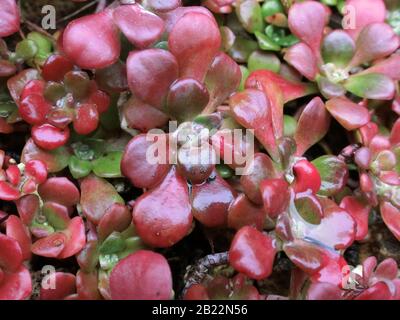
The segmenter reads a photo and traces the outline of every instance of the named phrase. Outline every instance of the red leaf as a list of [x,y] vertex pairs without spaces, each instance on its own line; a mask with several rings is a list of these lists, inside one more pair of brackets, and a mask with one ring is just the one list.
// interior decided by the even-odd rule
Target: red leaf
[[176,57],[179,64],[179,72],[181,77],[187,77],[195,79],[202,82],[215,56],[218,52],[221,44],[221,39],[218,27],[214,20],[208,16],[200,13],[190,12],[180,18],[176,23],[171,31],[168,40],[168,47],[172,54]]
[[345,129],[349,131],[357,129],[367,124],[370,120],[370,115],[368,109],[363,106],[359,104],[354,103],[350,100],[346,98],[334,98],[326,102],[326,107],[330,113]]
[[245,226],[251,226],[256,228],[257,230],[262,231],[266,217],[264,210],[262,206],[258,206],[253,203],[248,199],[246,195],[241,194],[232,202],[229,208],[228,215],[228,227],[233,229],[238,230]]
[[81,217],[77,216],[72,219],[69,224],[67,228],[64,232],[67,238],[65,244],[64,248],[58,256],[59,259],[64,259],[72,256],[76,254],[83,249],[86,243],[85,226],[83,221]]
[[264,91],[268,96],[268,91],[267,89],[268,83],[272,82],[276,84],[281,89],[284,99],[285,103],[292,100],[311,94],[315,92],[315,88],[309,85],[299,82],[295,82],[291,80],[288,80],[277,74],[271,71],[267,70],[258,70],[251,73],[247,79],[245,85],[246,88],[253,88],[258,89]]
[[353,196],[345,196],[340,203],[340,207],[344,209],[352,216],[356,223],[356,233],[355,240],[363,240],[367,236],[368,230],[368,221],[369,215],[371,208],[369,205],[362,203]]
[[231,96],[229,103],[235,120],[246,128],[254,130],[254,135],[267,150],[271,157],[276,160],[279,159],[279,155],[274,134],[272,119],[271,107],[265,94],[261,91],[254,89],[246,89]]
[[41,148],[48,150],[53,150],[57,148],[66,144],[69,138],[70,134],[69,128],[61,129],[49,124],[44,124],[42,125],[33,127],[31,132],[32,138],[37,145]]
[[32,283],[31,276],[29,270],[25,266],[21,265],[19,269],[14,273],[4,273],[4,276],[2,282],[0,282],[0,300],[22,300],[26,299],[31,295],[32,289]]
[[0,267],[6,272],[15,272],[19,269],[23,262],[23,257],[21,248],[17,240],[11,237],[4,235],[0,233]]
[[75,277],[73,274],[69,273],[59,272],[54,273],[55,281],[55,288],[43,288],[43,286],[40,287],[40,297],[39,295],[40,300],[61,300],[67,297],[67,296],[76,292]]
[[245,226],[238,231],[232,241],[229,253],[229,261],[232,267],[239,272],[243,273],[253,279],[260,280],[266,278],[271,274],[276,251],[273,239],[254,228],[249,226]]
[[284,56],[284,59],[295,68],[303,75],[308,79],[312,81],[315,77],[318,72],[317,61],[315,56],[309,46],[304,43],[300,42],[300,43],[294,45],[288,48],[288,49]]
[[380,209],[382,218],[384,221],[386,225],[395,237],[399,240],[400,240],[400,213],[399,209],[398,209],[388,202],[384,202],[380,204]]
[[63,250],[65,246],[66,240],[67,242],[67,237],[64,233],[60,232],[56,232],[46,237],[42,238],[38,240],[32,245],[31,249],[34,254],[45,257],[53,258],[57,258]]
[[222,227],[226,225],[227,221],[228,209],[235,196],[235,192],[228,183],[217,174],[216,174],[215,178],[202,184],[192,186],[191,197],[192,212],[195,218],[207,227]]
[[116,8],[113,12],[114,21],[119,28],[133,45],[138,48],[146,48],[158,40],[164,31],[164,23],[161,18],[151,12],[144,9],[139,5],[136,4],[128,5],[122,5]]
[[311,48],[315,55],[319,58],[319,52],[324,30],[329,18],[328,13],[324,5],[315,1],[304,1],[306,2],[293,4],[290,8],[288,16],[288,21],[289,27],[293,34],[297,36],[300,40],[304,42]]
[[54,177],[47,179],[44,183],[39,186],[38,190],[40,195],[44,201],[50,201],[58,203],[68,207],[76,205],[79,201],[80,196],[79,191],[75,185],[71,181],[64,177]]
[[9,36],[18,31],[20,27],[20,16],[19,9],[17,5],[15,0],[2,0],[0,6],[0,38]]
[[265,212],[272,218],[275,218],[286,209],[289,203],[290,196],[288,183],[283,179],[266,179],[261,182],[260,186],[260,190],[262,195],[264,207]]
[[[159,108],[163,106],[169,87],[178,77],[178,64],[176,58],[168,51],[160,49],[146,49],[148,50],[132,51],[129,55],[127,61],[128,85],[137,98],[155,107]],[[153,80],[157,78],[157,82]]]
[[318,282],[316,283],[312,283],[308,289],[307,292],[307,300],[341,300],[342,292],[340,288],[336,285],[329,283],[322,283]]
[[318,97],[314,97],[306,106],[302,112],[298,121],[297,128],[294,136],[297,146],[296,155],[301,156],[306,151],[313,145],[323,138],[329,129],[330,121],[329,113],[326,110],[323,101]]
[[122,174],[128,178],[135,187],[142,188],[151,188],[158,184],[167,173],[170,167],[167,157],[165,163],[151,163],[147,160],[149,150],[154,143],[161,144],[165,147],[165,152],[168,153],[166,137],[168,136],[163,136],[163,138],[158,137],[156,141],[148,141],[149,136],[142,134],[133,138],[126,147],[121,162],[121,168]]
[[121,300],[167,300],[171,299],[173,294],[172,287],[172,277],[170,268],[166,259],[161,255],[157,253],[145,250],[139,250],[120,261],[113,269],[110,276],[110,289],[112,299]]
[[31,257],[31,236],[28,229],[26,227],[17,216],[10,215],[6,221],[6,233],[8,237],[15,239],[18,243],[21,249],[23,260],[29,260]]
[[389,77],[393,80],[397,80],[396,81],[400,80],[400,54],[393,54],[393,55],[386,59],[379,61],[375,64],[361,73],[360,74],[376,73],[383,74]]
[[7,182],[5,181],[0,181],[0,199],[6,201],[13,201],[18,199],[21,195],[18,189]]
[[130,211],[127,206],[118,203],[114,203],[110,208],[108,208],[106,212],[98,224],[97,231],[100,242],[106,238],[114,231],[122,232],[129,226],[132,220],[132,216]]
[[167,247],[171,246],[186,236],[191,227],[192,221],[192,217],[187,184],[176,172],[175,167],[172,168],[161,184],[155,188],[145,193],[136,200],[133,210],[133,220],[139,235],[145,243],[155,247]]
[[74,20],[68,24],[63,33],[63,49],[70,59],[76,64],[82,68],[87,69],[95,69],[104,68],[111,65],[116,62],[120,54],[120,47],[118,31],[114,24],[111,11],[107,10],[99,13],[84,16]]

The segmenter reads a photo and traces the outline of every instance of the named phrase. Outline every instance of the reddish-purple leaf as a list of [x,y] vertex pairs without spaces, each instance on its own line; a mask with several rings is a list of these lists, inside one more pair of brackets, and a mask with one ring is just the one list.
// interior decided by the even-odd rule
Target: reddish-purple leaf
[[323,101],[318,97],[316,97],[310,101],[303,110],[298,121],[297,128],[294,136],[297,146],[296,154],[301,155],[313,145],[323,138],[327,132],[329,128],[330,122],[330,118],[329,114],[325,108]]
[[133,210],[133,219],[139,235],[145,243],[155,247],[170,247],[187,235],[192,225],[192,218],[188,188],[186,182],[177,174],[176,170],[173,166],[167,176],[159,186],[145,193],[136,200]]
[[[151,188],[158,184],[167,173],[170,167],[167,154],[168,153],[166,136],[158,137],[157,142],[143,133],[133,138],[126,147],[121,162],[121,171],[123,175],[130,179],[131,183],[138,188]],[[156,150],[150,151],[154,143],[156,147],[159,143],[164,149],[166,158],[164,163],[157,162],[157,159],[151,156],[155,155]],[[152,163],[148,160],[153,160],[156,162]],[[160,149],[159,154],[163,152]]]
[[214,20],[205,14],[190,12],[181,17],[172,29],[168,39],[168,46],[170,51],[176,58],[179,64],[179,72],[181,77],[187,77],[195,79],[202,82],[215,56],[218,52],[221,44],[221,39],[218,27]]
[[253,129],[256,137],[260,142],[268,151],[272,158],[276,160],[279,156],[273,128],[271,107],[266,96],[262,91],[254,89],[247,89],[230,97],[229,103],[233,114],[236,121],[248,129]]
[[393,55],[386,59],[379,61],[371,67],[362,72],[361,74],[376,73],[385,75],[396,81],[400,80],[400,54],[393,54]]
[[288,183],[283,179],[266,179],[262,181],[261,180],[260,189],[262,196],[264,208],[265,212],[272,218],[275,218],[286,209],[289,203],[290,196]]
[[[132,51],[129,55],[127,62],[128,83],[131,90],[137,98],[155,107],[161,108],[165,101],[169,87],[178,77],[178,63],[174,56],[168,51],[160,49],[146,49],[148,50],[136,51]],[[157,82],[153,80],[157,78]]]
[[319,52],[323,34],[325,26],[328,21],[328,13],[323,4],[315,1],[306,1],[302,3],[296,3],[291,6],[289,11],[288,20],[289,27],[293,34],[295,35],[309,46],[317,57],[319,59]]
[[144,48],[149,46],[158,40],[164,31],[164,21],[156,15],[144,9],[139,4],[133,4],[131,5],[122,5],[116,8],[113,12],[114,21],[130,42],[138,48]]
[[137,97],[132,96],[122,107],[122,113],[126,122],[128,127],[139,130],[143,132],[147,132],[152,129],[157,128],[161,128],[166,124],[168,120],[168,116],[162,111],[150,105],[143,102],[136,98]]
[[232,202],[229,208],[228,215],[228,227],[233,229],[238,230],[245,226],[251,226],[256,228],[257,230],[262,231],[265,223],[266,217],[263,207],[256,205],[249,200],[245,194],[241,194]]
[[58,256],[59,259],[64,259],[73,256],[79,252],[83,249],[86,243],[85,226],[83,220],[80,216],[72,218],[67,228],[64,232],[66,236],[66,241],[63,249]]
[[335,98],[326,102],[326,107],[331,115],[347,130],[349,131],[357,129],[367,124],[370,120],[370,116],[369,112],[367,108],[361,105],[354,103],[350,100],[346,98]]
[[368,232],[368,222],[369,214],[371,209],[369,205],[363,203],[352,196],[347,196],[343,198],[340,204],[340,207],[347,211],[354,219],[356,223],[356,231],[355,240],[363,240],[366,236]]
[[393,31],[392,27],[384,23],[374,23],[370,24],[363,29],[359,35],[356,44],[356,51],[354,56],[351,62],[350,61],[350,66],[355,67],[367,62],[382,58],[391,54],[398,48],[400,43],[399,36]]
[[28,83],[32,80],[38,79],[40,76],[38,70],[29,68],[30,69],[25,69],[20,72],[7,80],[7,87],[14,101],[17,105],[20,103],[20,96],[23,90]]
[[75,185],[71,181],[64,177],[54,177],[47,179],[44,183],[39,186],[38,191],[41,197],[45,201],[52,201],[61,204],[65,206],[72,206],[78,203],[80,198],[79,191]]
[[239,85],[241,80],[241,71],[238,65],[235,61],[226,54],[221,51],[214,59],[206,75],[205,82],[210,96],[210,100],[206,110],[209,112],[212,112],[230,96],[234,92],[235,92]]
[[111,10],[106,10],[102,12],[81,17],[70,22],[64,31],[62,36],[63,44],[63,49],[70,59],[76,64],[82,68],[87,69],[95,69],[104,68],[111,65],[116,62],[120,54],[120,46],[118,30],[114,24]]
[[318,282],[316,283],[312,283],[308,289],[307,292],[307,300],[341,300],[342,294],[342,292],[340,288],[336,285],[329,283],[322,283]]
[[15,273],[11,273],[5,272],[3,276],[2,282],[0,282],[0,300],[22,300],[26,299],[31,295],[32,289],[32,284],[31,275],[29,271],[25,266],[21,265]]
[[109,235],[114,231],[121,232],[128,228],[131,222],[132,218],[131,213],[127,206],[119,203],[115,203],[105,211],[106,212],[99,222],[97,229],[98,236],[100,241],[104,240]]
[[207,181],[202,184],[192,186],[191,201],[193,216],[204,225],[208,227],[222,227],[226,225],[227,221],[228,209],[235,197],[235,192],[228,183],[217,174],[214,179]]
[[76,292],[76,286],[75,282],[76,280],[74,275],[70,273],[56,272],[54,275],[54,288],[51,287],[49,288],[41,286],[40,289],[40,293],[39,300],[62,300],[67,297],[67,296]]
[[162,12],[169,11],[170,11],[179,7],[182,5],[181,0],[148,0],[147,3],[153,10]]
[[10,215],[6,221],[6,232],[7,236],[17,240],[18,243],[21,249],[23,260],[29,260],[31,257],[31,249],[30,251],[31,243],[31,236],[27,227],[24,225],[19,217],[14,215]]
[[239,272],[243,273],[253,279],[261,280],[267,277],[271,274],[276,251],[275,247],[274,240],[267,235],[262,233],[253,227],[245,226],[238,231],[232,241],[229,253],[229,261],[232,267]]
[[302,42],[294,45],[288,48],[288,49],[284,56],[284,59],[295,68],[303,75],[310,80],[314,80],[316,75],[318,71],[317,63],[317,59],[312,51],[309,46]]
[[166,111],[171,117],[181,122],[187,121],[191,120],[203,111],[209,101],[209,94],[206,87],[198,81],[192,78],[180,78],[171,85],[167,98]]
[[21,248],[17,240],[13,238],[0,233],[0,268],[7,272],[13,272],[17,271],[22,264],[23,260],[23,256]]
[[166,259],[161,254],[146,250],[140,250],[122,259],[113,269],[110,276],[110,291],[112,299],[121,300],[168,300],[173,297],[172,284],[172,276],[170,268]]

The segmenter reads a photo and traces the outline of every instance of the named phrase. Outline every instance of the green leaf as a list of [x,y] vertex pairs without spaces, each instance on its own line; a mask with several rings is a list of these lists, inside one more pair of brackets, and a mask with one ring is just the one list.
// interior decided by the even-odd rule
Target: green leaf
[[266,2],[265,0],[261,8],[263,18],[268,17],[274,15],[278,13],[283,13],[284,11],[284,9],[280,1],[281,0],[267,0]]
[[319,172],[321,179],[321,186],[318,194],[325,196],[332,196],[336,194],[342,190],[346,184],[348,176],[348,171],[346,163],[335,156],[327,155],[318,158],[312,161],[312,162]]
[[292,34],[287,34],[287,29],[278,27],[273,25],[268,25],[265,29],[265,34],[273,41],[277,44],[283,47],[288,47],[293,45],[299,42],[298,38]]
[[88,175],[92,170],[92,165],[90,161],[86,160],[82,160],[75,156],[71,156],[69,163],[69,169],[72,175],[75,179],[79,179],[84,177]]
[[391,100],[395,93],[395,86],[393,80],[386,76],[382,74],[374,73],[367,73],[369,74],[357,75],[352,76],[344,83],[344,87],[350,92],[357,96],[368,99],[379,100]]
[[282,48],[266,35],[258,31],[256,31],[255,34],[256,37],[259,45],[262,50],[273,51],[280,51],[281,49]]
[[40,65],[44,63],[47,58],[51,55],[52,51],[52,42],[49,38],[38,32],[31,32],[27,35],[27,39],[34,41],[38,49],[35,55],[35,62]]
[[250,72],[252,72],[256,70],[269,70],[278,73],[280,69],[280,63],[281,65],[279,58],[275,55],[270,53],[266,53],[259,51],[254,51],[250,56],[248,60],[248,67]]
[[256,31],[262,31],[264,25],[263,18],[260,5],[256,0],[239,0],[236,6],[236,13],[240,22],[241,22],[243,26],[249,33],[253,33]]
[[120,164],[123,152],[112,152],[105,155],[93,161],[93,171],[97,176],[107,178],[113,178],[122,177],[121,171],[120,168]]
[[234,174],[234,171],[228,166],[224,164],[217,164],[216,167],[216,169],[218,173],[223,179],[227,179],[231,178]]
[[257,42],[252,40],[246,39],[240,36],[236,36],[235,42],[229,51],[229,54],[236,62],[241,63],[245,63],[252,52],[258,49],[258,44]]
[[34,57],[38,51],[38,48],[33,40],[25,39],[23,40],[17,44],[16,49],[16,54],[20,57],[25,60],[28,60]]
[[289,136],[294,136],[297,126],[297,122],[295,118],[291,116],[287,115],[284,115],[284,136],[288,137]]
[[351,60],[354,54],[355,50],[355,44],[352,38],[345,32],[340,30],[338,31],[334,31],[327,35],[324,39],[321,47],[321,51],[323,59],[325,63],[333,63],[335,66],[345,68]]
[[240,66],[241,73],[242,75],[241,80],[238,91],[243,91],[244,89],[245,83],[250,73],[248,69],[245,66],[241,65]]
[[119,232],[114,231],[114,232],[109,235],[100,246],[99,251],[102,254],[115,254],[125,249],[126,245],[124,240]]

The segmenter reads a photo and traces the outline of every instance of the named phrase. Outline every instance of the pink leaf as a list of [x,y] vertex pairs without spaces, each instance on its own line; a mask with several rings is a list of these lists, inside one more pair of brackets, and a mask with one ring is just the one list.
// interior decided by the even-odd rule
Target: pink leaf
[[310,80],[314,80],[316,75],[318,71],[317,62],[316,58],[309,46],[301,42],[290,47],[289,47],[284,57],[285,60],[295,68],[303,75]]
[[0,4],[0,38],[9,36],[18,31],[20,27],[20,16],[19,9],[17,5],[15,0],[2,0]]

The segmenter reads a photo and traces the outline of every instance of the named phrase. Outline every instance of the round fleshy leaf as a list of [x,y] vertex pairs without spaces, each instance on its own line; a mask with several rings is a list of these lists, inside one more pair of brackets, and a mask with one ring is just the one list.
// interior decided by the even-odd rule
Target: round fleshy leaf
[[362,29],[366,26],[373,23],[384,22],[386,15],[386,9],[385,4],[383,0],[371,0],[367,2],[363,0],[346,0],[346,6],[350,6],[352,14],[353,22],[355,25],[351,28],[346,29],[346,33],[347,31],[355,40]]
[[264,26],[263,18],[260,4],[255,0],[240,0],[236,6],[236,13],[239,20],[242,25],[249,33],[253,33],[257,31],[262,31]]
[[111,11],[106,10],[99,13],[88,15],[76,19],[69,23],[63,33],[63,49],[70,59],[76,64],[82,68],[87,69],[95,69],[104,68],[111,65],[116,62],[120,54],[120,47],[118,30],[114,24]]
[[70,134],[69,128],[61,129],[49,124],[45,124],[33,127],[31,133],[33,141],[41,148],[47,150],[53,150],[58,148],[66,144],[69,138]]
[[[166,162],[162,164],[158,163],[150,163],[148,160],[148,153],[154,142],[146,140],[149,139],[144,133],[133,138],[126,147],[121,162],[121,170],[123,175],[130,179],[131,183],[138,188],[150,188],[156,186],[167,173],[170,167],[166,160]],[[164,149],[167,153],[167,140],[159,139],[158,143],[163,143],[160,145],[166,149]]]
[[209,94],[206,87],[201,83],[194,79],[190,78],[180,78],[171,85],[168,93],[166,107],[166,111],[172,118],[176,119],[180,122],[192,120],[195,117],[205,108],[209,101]]
[[278,176],[274,164],[270,158],[266,154],[262,153],[255,153],[253,160],[248,166],[247,172],[246,169],[240,179],[241,184],[244,192],[249,199],[255,203],[260,205],[263,203],[262,196],[260,189],[260,184],[264,179],[275,178]]
[[335,98],[326,102],[326,107],[329,112],[346,130],[351,131],[359,128],[367,124],[370,120],[370,115],[368,109],[361,105],[354,103],[350,100],[345,98]]
[[138,4],[127,5],[122,5],[116,8],[113,12],[114,21],[118,27],[130,42],[137,48],[146,48],[158,40],[164,31],[164,21],[156,15],[144,9]]
[[155,188],[145,193],[135,201],[133,212],[133,220],[139,235],[145,243],[155,247],[167,247],[171,246],[182,239],[189,232],[192,222],[192,217],[187,184],[176,172],[175,168],[172,168],[161,184]]
[[151,8],[156,11],[163,12],[170,11],[175,9],[181,6],[181,0],[149,0],[147,2],[150,7]]
[[269,70],[277,73],[280,69],[281,63],[278,57],[274,54],[270,53],[266,53],[259,50],[252,52],[248,58],[248,68],[250,72],[258,70]]
[[44,201],[50,201],[58,203],[68,207],[76,205],[79,201],[79,191],[75,185],[71,181],[64,177],[54,177],[47,179],[44,183],[39,186],[38,190],[41,197]]
[[40,288],[40,297],[39,295],[40,300],[62,300],[67,297],[67,296],[76,292],[76,283],[75,285],[76,280],[74,275],[70,273],[56,272],[54,275],[55,284],[55,288],[44,288],[42,285]]
[[31,249],[34,254],[45,257],[53,258],[57,258],[63,250],[67,241],[67,237],[64,233],[60,232],[56,232],[46,237],[42,238],[38,240],[32,245]]
[[105,178],[117,178],[122,176],[121,174],[120,165],[122,157],[122,152],[118,151],[114,152],[111,152],[97,159],[92,163],[93,167],[93,171],[97,176]]
[[117,92],[121,92],[127,89],[128,86],[127,77],[126,65],[119,60],[117,62],[105,68],[100,69],[96,70],[95,75],[95,79],[100,89],[108,93]]
[[264,234],[252,227],[246,226],[239,230],[232,241],[229,253],[229,261],[232,267],[239,272],[243,273],[250,277],[250,278],[259,280],[267,277],[271,274],[276,251],[274,241],[269,236]]
[[116,203],[124,204],[123,200],[113,186],[113,185],[104,179],[92,174],[82,180],[81,185],[81,198],[80,202],[84,215],[92,222],[97,225],[101,220],[111,206]]
[[314,80],[316,75],[318,71],[317,60],[315,56],[309,46],[304,43],[300,42],[300,43],[294,45],[288,48],[288,49],[284,56],[284,59],[309,80]]
[[[160,107],[164,104],[167,93],[170,86],[178,77],[178,64],[176,58],[168,51],[160,49],[146,49],[148,50],[134,51],[128,55],[127,63],[128,83],[131,90],[137,98],[155,107]],[[153,80],[157,78],[157,82]]]
[[226,181],[216,174],[215,178],[205,182],[202,184],[192,186],[191,197],[192,213],[197,220],[207,227],[218,227],[225,226],[227,222],[228,209],[235,196],[234,191]]
[[208,90],[210,97],[209,103],[207,107],[207,111],[214,111],[214,109],[225,101],[238,87],[240,83],[241,79],[241,71],[238,65],[227,54],[220,52],[214,59],[206,75],[205,84]]
[[2,0],[1,4],[0,17],[0,37],[6,37],[18,31],[20,27],[20,12],[15,0]]
[[394,97],[395,93],[395,86],[394,81],[385,75],[376,73],[369,73],[365,74],[351,76],[344,84],[344,87],[350,92],[360,97],[368,99],[381,100],[390,100]]
[[219,50],[221,43],[220,33],[216,22],[207,15],[201,13],[189,12],[180,18],[176,23],[171,31],[168,40],[168,46],[170,51],[177,59],[179,66],[179,71],[180,77],[186,77],[195,79],[202,82],[215,56]]
[[72,70],[74,66],[72,62],[67,58],[61,55],[57,54],[53,54],[46,60],[42,68],[42,74],[43,78],[47,81],[62,81],[66,73]]
[[297,129],[294,137],[297,145],[296,155],[302,155],[306,151],[313,145],[323,138],[327,132],[329,128],[330,123],[330,119],[329,114],[325,108],[323,101],[318,97],[316,97],[310,101],[303,110],[298,121]]
[[321,52],[324,63],[333,63],[335,66],[343,68],[347,67],[347,66],[353,57],[355,50],[355,44],[353,40],[345,31],[339,30],[335,30],[327,35],[323,40],[321,48]]
[[81,251],[84,247],[86,243],[85,226],[83,221],[81,217],[77,216],[72,219],[69,224],[67,228],[64,232],[66,236],[66,241],[63,249],[58,256],[59,259],[64,259],[72,256],[76,254]]
[[25,225],[29,225],[31,224],[34,217],[39,213],[40,207],[40,201],[38,196],[33,194],[29,194],[22,197],[16,201],[17,210],[21,220]]
[[238,230],[245,226],[251,226],[256,228],[257,230],[262,231],[266,217],[263,207],[256,205],[249,200],[245,194],[241,194],[232,202],[229,208],[228,215],[228,227],[233,229]]
[[46,166],[49,173],[58,172],[67,167],[69,162],[70,154],[67,148],[63,146],[51,151],[44,150],[40,148],[34,143],[33,139],[29,139],[26,143],[21,155],[22,162],[25,164],[31,160],[40,160],[44,162]]
[[340,288],[337,286],[333,284],[329,283],[312,283],[308,289],[307,292],[307,300],[341,300],[342,296],[342,292]]
[[165,113],[158,109],[137,99],[137,98],[133,96],[123,105],[122,112],[123,116],[127,123],[127,127],[139,130],[143,132],[147,132],[154,128],[160,128],[164,126],[168,121],[168,117]]
[[32,281],[31,276],[29,271],[26,267],[21,265],[17,271],[13,273],[4,273],[3,279],[0,285],[0,300],[22,300],[26,299],[31,295],[32,291]]
[[47,220],[46,222],[52,227],[57,230],[63,230],[67,227],[70,220],[68,209],[68,208],[64,206],[54,202],[45,202],[42,207],[42,212],[44,216],[45,216]]
[[297,36],[298,38],[309,46],[315,54],[319,55],[320,47],[323,35],[324,29],[328,21],[328,14],[326,9],[323,4],[315,1],[306,1],[302,3],[296,3],[290,7],[288,18],[289,27],[293,34]]
[[398,209],[390,203],[388,202],[382,202],[380,206],[380,210],[382,218],[384,221],[386,225],[395,237],[399,240],[400,238],[400,213],[399,209]]
[[0,235],[0,267],[6,272],[15,272],[19,269],[23,262],[23,253],[19,244],[17,240],[11,237],[1,234]]
[[332,196],[336,194],[342,190],[345,186],[347,182],[348,176],[348,169],[346,163],[342,160],[337,157],[333,156],[326,155],[318,158],[312,161],[312,163],[317,169],[319,173],[321,180],[321,186],[318,193],[324,196]]
[[18,243],[21,249],[23,260],[29,260],[31,257],[31,249],[30,251],[31,243],[31,236],[28,230],[19,217],[12,215],[10,215],[6,221],[6,233],[8,237],[15,239]]
[[397,81],[400,80],[400,54],[394,54],[388,58],[385,59],[378,62],[371,67],[361,73],[362,74],[368,74],[370,73],[381,74],[385,75],[393,80]]
[[100,241],[106,238],[110,234],[114,231],[121,232],[128,228],[131,222],[132,218],[131,213],[128,208],[124,205],[119,203],[115,203],[109,208],[101,219],[98,225],[97,230]]
[[286,209],[289,203],[290,196],[288,183],[283,179],[266,179],[261,181],[260,187],[261,194],[262,196],[264,209],[270,218],[275,218]]
[[18,199],[21,195],[21,194],[17,187],[12,186],[11,184],[5,181],[0,181],[0,199],[6,201],[13,201]]
[[395,34],[392,28],[388,25],[384,23],[374,23],[368,25],[362,30],[357,39],[356,46],[356,51],[352,60],[350,63],[350,66],[358,66],[364,63],[379,59],[389,55],[395,51],[399,47],[400,41],[398,35]]
[[100,277],[97,272],[87,273],[83,272],[79,270],[76,276],[76,287],[79,299],[80,300],[101,300],[102,296],[100,295],[98,287],[99,285]]
[[85,103],[80,105],[74,110],[76,111],[75,118],[73,124],[74,129],[78,134],[82,135],[86,135],[92,133],[97,128],[99,121],[99,114],[96,105],[91,103]]
[[110,276],[110,290],[112,299],[121,300],[167,300],[171,299],[173,294],[172,287],[172,277],[170,268],[166,259],[161,255],[157,253],[145,250],[140,250],[130,255],[119,262],[113,269]]

